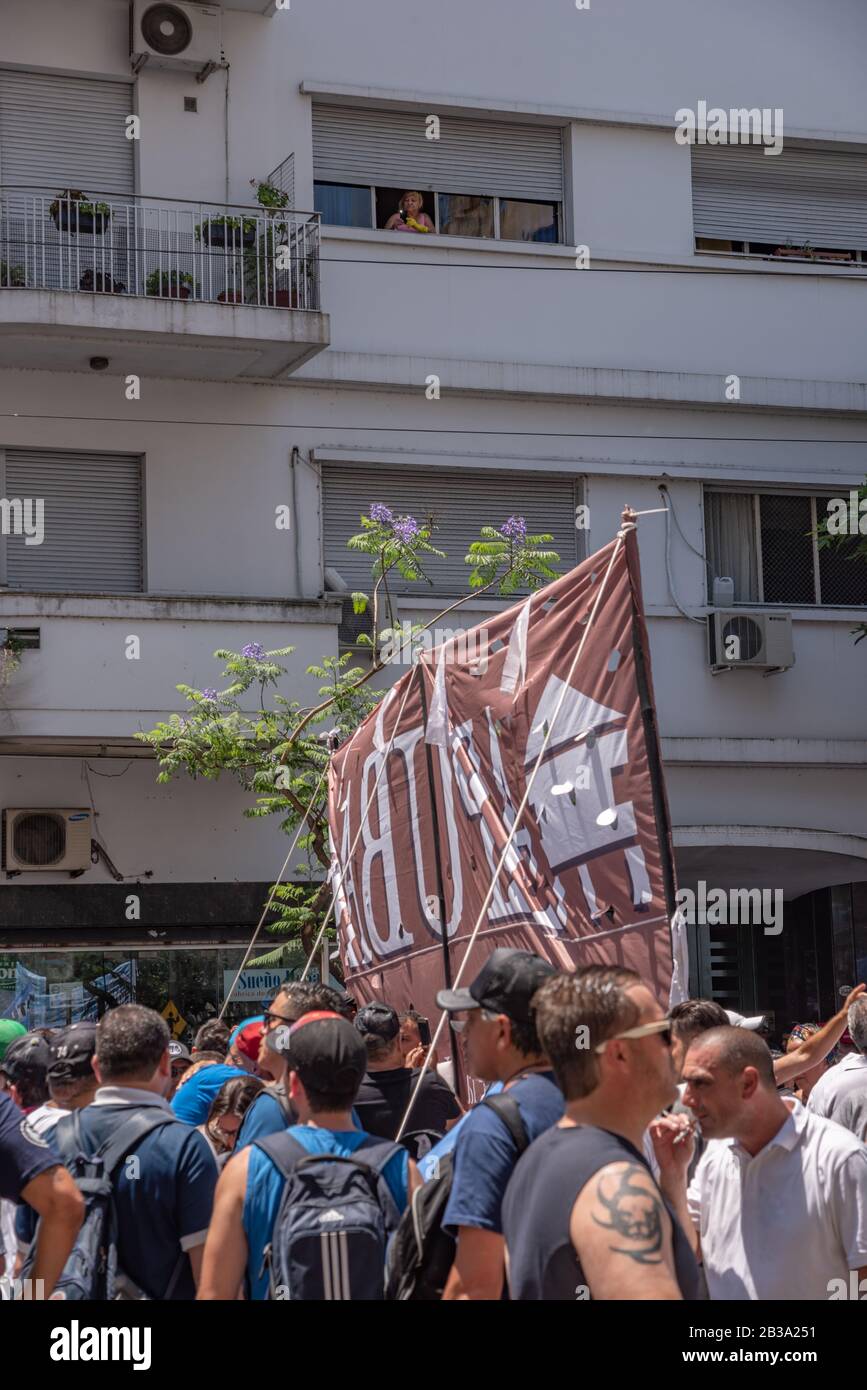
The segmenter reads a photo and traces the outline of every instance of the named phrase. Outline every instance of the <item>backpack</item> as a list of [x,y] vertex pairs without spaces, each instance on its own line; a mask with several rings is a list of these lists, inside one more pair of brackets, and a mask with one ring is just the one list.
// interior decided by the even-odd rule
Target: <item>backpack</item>
[[[431,1178],[414,1192],[409,1206],[402,1217],[388,1254],[386,1277],[386,1298],[397,1301],[439,1301],[455,1258],[457,1243],[455,1236],[443,1229],[442,1222],[451,1192],[453,1177],[453,1161],[450,1153],[440,1157],[437,1177]],[[520,1157],[530,1143],[516,1100],[504,1093],[482,1098],[481,1103],[495,1112],[508,1130]]]
[[[88,1153],[81,1130],[80,1110],[63,1117],[53,1129],[52,1143],[85,1200],[85,1215],[74,1244],[56,1285],[53,1297],[73,1301],[89,1300],[144,1299],[149,1298],[120,1268],[118,1258],[118,1230],[113,1179],[122,1162],[148,1133],[166,1124],[178,1122],[174,1116],[149,1107],[130,1115],[94,1153]],[[21,1271],[22,1280],[31,1276],[41,1220]],[[181,1252],[163,1298],[170,1296],[182,1271],[185,1255]]]
[[269,1299],[310,1300],[381,1300],[384,1296],[386,1247],[401,1217],[382,1171],[402,1146],[368,1135],[352,1156],[308,1152],[298,1140],[284,1132],[253,1141],[272,1160],[286,1181],[269,1245],[265,1249],[262,1269],[269,1268]]
[[259,1094],[268,1095],[276,1102],[280,1109],[287,1128],[299,1123],[298,1116],[286,1092],[284,1082],[273,1082],[266,1085]]

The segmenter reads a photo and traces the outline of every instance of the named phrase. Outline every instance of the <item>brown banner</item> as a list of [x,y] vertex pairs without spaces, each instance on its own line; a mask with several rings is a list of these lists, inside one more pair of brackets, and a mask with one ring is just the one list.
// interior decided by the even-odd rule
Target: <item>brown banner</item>
[[[648,643],[643,619],[635,530],[627,525],[620,547],[616,541],[532,597],[427,654],[392,689],[333,758],[330,783],[330,822],[340,950],[348,986],[362,1002],[380,998],[433,1015],[447,969],[440,922],[444,915],[451,977],[455,977],[544,740],[551,736],[462,981],[467,985],[497,945],[533,950],[564,970],[595,962],[621,963],[637,970],[662,1002],[667,1002],[672,970],[670,922],[674,889],[668,819],[655,733]],[[570,669],[585,632],[584,649],[567,685]],[[605,583],[593,623],[589,616]]]

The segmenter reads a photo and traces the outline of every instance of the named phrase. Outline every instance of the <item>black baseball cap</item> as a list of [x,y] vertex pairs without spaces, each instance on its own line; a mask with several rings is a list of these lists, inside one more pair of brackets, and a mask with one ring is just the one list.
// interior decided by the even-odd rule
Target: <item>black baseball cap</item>
[[469,987],[442,991],[437,994],[438,1007],[451,1012],[465,1011],[481,1008],[504,1014],[518,1022],[530,1022],[530,1003],[535,993],[546,980],[557,973],[551,964],[535,954],[518,949],[498,948],[493,952]]
[[362,1036],[374,1038],[383,1042],[390,1042],[400,1034],[400,1024],[397,1012],[392,1006],[385,1003],[375,1002],[363,1007],[357,1014],[354,1021],[355,1027]]
[[358,1088],[367,1070],[368,1058],[364,1043],[355,1027],[338,1013],[329,1011],[315,1011],[305,1015],[290,1028],[282,1049],[290,1070],[297,1072],[304,1086],[319,1092],[348,1092]]
[[50,1082],[61,1083],[93,1076],[91,1061],[96,1049],[96,1024],[84,1021],[71,1024],[55,1033],[49,1044],[51,1059],[48,1065],[47,1075]]
[[0,1069],[12,1084],[18,1084],[25,1081],[44,1083],[52,1057],[50,1045],[39,1032],[29,1032],[9,1045],[0,1064]]

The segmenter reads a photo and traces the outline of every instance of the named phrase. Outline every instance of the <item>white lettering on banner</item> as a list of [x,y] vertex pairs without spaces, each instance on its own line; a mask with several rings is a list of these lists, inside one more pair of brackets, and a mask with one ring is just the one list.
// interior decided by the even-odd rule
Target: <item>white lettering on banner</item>
[[350,819],[351,787],[339,808],[342,819],[342,833],[339,859],[334,855],[332,868],[337,922],[343,921],[345,925],[347,962],[352,970],[371,963],[372,955],[363,935],[362,926],[363,919],[360,913],[354,887],[350,857],[350,848],[352,843]]
[[[625,716],[570,688],[561,707],[554,738],[549,744],[532,788],[530,801],[536,815],[544,851],[554,873],[577,866],[591,916],[600,915],[587,862],[608,848],[623,850],[631,880],[633,903],[637,909],[652,901],[644,854],[636,843],[637,829],[632,802],[614,804],[613,774],[629,762]],[[551,675],[536,711],[525,754],[525,770],[529,774],[535,763],[565,683]],[[568,782],[583,786],[574,799],[553,794],[554,788]],[[577,775],[589,767],[590,779]],[[607,727],[619,723],[622,728]]]
[[[407,786],[410,804],[410,822],[413,853],[420,906],[431,933],[441,940],[441,931],[438,913],[431,910],[429,899],[433,898],[434,906],[439,902],[437,892],[431,894],[425,882],[425,867],[419,821],[417,784],[415,772],[415,760],[417,747],[424,737],[424,730],[422,726],[395,737],[393,747],[403,758],[406,766]],[[447,937],[454,936],[460,921],[462,906],[462,878],[460,870],[460,856],[451,782],[451,768],[444,750],[438,746],[442,784],[449,858],[453,874],[453,895],[451,911],[446,927]]]
[[[380,956],[387,956],[414,944],[414,939],[408,930],[401,931],[400,908],[391,824],[388,780],[385,774],[379,779],[374,796],[378,813],[379,835],[373,835],[370,814],[365,815],[362,822],[361,905],[368,938],[375,953]],[[385,911],[387,916],[388,934],[383,938],[377,930],[372,900],[372,871],[377,863],[381,868],[385,897]],[[388,758],[388,753],[375,750],[366,758],[360,781],[361,808],[366,807],[383,760]]]

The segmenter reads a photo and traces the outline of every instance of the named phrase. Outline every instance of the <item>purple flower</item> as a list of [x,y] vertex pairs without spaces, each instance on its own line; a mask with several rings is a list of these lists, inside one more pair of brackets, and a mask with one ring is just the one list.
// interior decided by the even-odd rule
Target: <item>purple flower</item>
[[264,648],[258,643],[251,643],[244,646],[241,653],[244,658],[260,661],[264,659],[265,653]]
[[415,539],[419,532],[420,528],[416,520],[411,516],[405,516],[393,520],[392,525],[395,534],[404,545],[409,545]]
[[201,692],[203,700],[209,702],[216,702],[217,698],[217,691],[212,688],[207,688]]
[[527,529],[526,521],[523,517],[514,515],[509,517],[500,529],[500,534],[506,538],[521,545],[526,541]]
[[388,525],[392,523],[393,519],[393,515],[390,509],[385,505],[378,503],[373,503],[370,508],[370,518],[376,523]]

